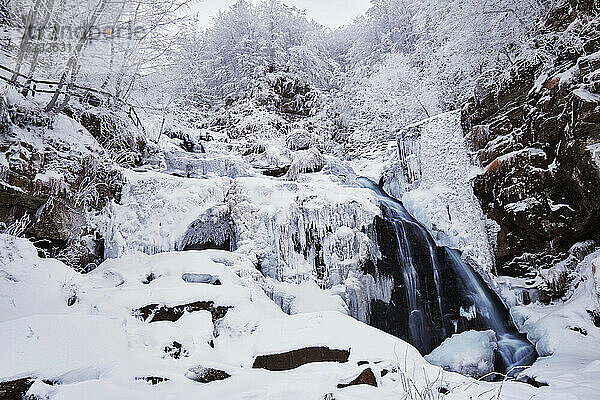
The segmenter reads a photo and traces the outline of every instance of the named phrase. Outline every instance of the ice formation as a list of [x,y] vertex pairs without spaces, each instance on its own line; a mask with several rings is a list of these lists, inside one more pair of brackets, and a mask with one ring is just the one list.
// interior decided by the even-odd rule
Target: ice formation
[[[400,198],[410,213],[431,232],[438,244],[461,250],[465,258],[470,260],[483,269],[489,271],[493,265],[494,258],[489,244],[486,228],[486,220],[479,203],[473,192],[470,181],[475,170],[470,160],[464,140],[460,119],[460,112],[456,111],[433,117],[403,129],[398,136],[398,146],[399,158],[390,160],[391,168],[395,176],[387,178],[393,190],[392,194]],[[399,188],[402,194],[395,193]]]

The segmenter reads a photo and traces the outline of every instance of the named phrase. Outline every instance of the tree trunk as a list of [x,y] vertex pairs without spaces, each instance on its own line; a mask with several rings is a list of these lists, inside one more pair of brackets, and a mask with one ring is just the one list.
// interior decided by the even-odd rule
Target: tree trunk
[[[40,51],[39,46],[35,46],[34,51],[26,81],[22,91],[23,96],[27,96],[31,86],[37,64]],[[39,28],[38,39],[39,40],[43,39],[44,32],[49,22],[52,12],[54,5],[54,0],[47,0],[45,6],[45,11],[42,23]]]
[[65,67],[63,70],[59,84],[52,98],[46,107],[46,111],[52,110],[55,106],[61,91],[66,81],[69,70],[75,71],[79,56],[89,37],[91,30],[102,13],[106,5],[108,0],[99,0],[91,16],[87,22],[75,49],[69,58]]
[[15,85],[17,83],[21,68],[30,43],[32,34],[34,27],[34,23],[40,8],[42,0],[36,0],[34,4],[31,9],[30,9],[26,18],[23,35],[21,39],[14,72],[12,76],[11,81]]

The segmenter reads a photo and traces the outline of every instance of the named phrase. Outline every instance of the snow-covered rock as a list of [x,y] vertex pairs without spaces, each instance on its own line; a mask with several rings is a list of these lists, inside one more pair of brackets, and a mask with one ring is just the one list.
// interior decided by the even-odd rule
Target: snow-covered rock
[[494,371],[495,352],[497,348],[497,342],[496,335],[492,330],[482,332],[474,331],[468,331],[454,335],[447,339],[429,354],[424,357],[431,364],[440,366],[447,370],[476,378],[480,378]]
[[295,151],[302,150],[306,150],[318,142],[315,136],[306,130],[302,129],[294,129],[290,134],[287,139],[287,145],[290,150]]
[[316,148],[310,148],[312,149],[296,151],[293,155],[293,160],[289,170],[286,176],[287,179],[292,180],[297,180],[300,174],[305,173],[312,173],[321,171],[324,167],[325,163],[322,153]]
[[518,328],[527,334],[528,339],[535,345],[540,357],[533,366],[520,373],[524,378],[529,377],[538,382],[549,384],[547,398],[558,399],[562,398],[585,399],[598,397],[598,378],[600,370],[600,331],[594,324],[593,315],[600,310],[600,298],[597,291],[597,281],[594,277],[598,270],[593,265],[597,265],[600,252],[596,251],[583,259],[576,268],[576,273],[580,278],[571,284],[567,296],[567,300],[554,302],[551,306],[537,303],[511,308],[511,314]]

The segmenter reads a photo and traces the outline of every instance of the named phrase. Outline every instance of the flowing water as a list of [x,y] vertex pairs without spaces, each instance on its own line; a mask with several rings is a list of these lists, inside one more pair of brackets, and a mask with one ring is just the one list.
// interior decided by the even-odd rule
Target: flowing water
[[[387,273],[402,281],[397,283],[398,299],[395,310],[390,310],[383,314],[373,316],[372,324],[406,339],[425,355],[452,334],[471,329],[482,330],[490,329],[496,332],[498,346],[496,366],[499,372],[514,374],[520,370],[516,367],[531,365],[537,356],[534,346],[517,332],[503,303],[476,272],[462,260],[458,251],[437,246],[428,231],[411,216],[400,202],[387,195],[379,186],[369,179],[360,177],[356,180],[358,184],[377,193],[383,217],[380,230],[382,235],[391,238],[385,243],[398,249],[388,249],[389,259],[394,260],[395,270]],[[406,327],[391,326],[386,316],[395,311],[402,316],[394,319],[396,325],[406,324]]]

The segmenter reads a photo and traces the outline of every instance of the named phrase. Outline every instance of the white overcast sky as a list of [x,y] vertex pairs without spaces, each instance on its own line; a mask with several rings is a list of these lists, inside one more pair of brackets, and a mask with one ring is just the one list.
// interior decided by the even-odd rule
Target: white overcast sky
[[[370,0],[284,0],[285,3],[307,11],[307,17],[316,21],[321,24],[332,28],[336,28],[349,23],[356,17],[366,12],[370,4]],[[199,21],[201,25],[205,27],[210,25],[212,16],[220,9],[225,9],[236,2],[236,0],[196,0],[192,10],[198,13]]]

